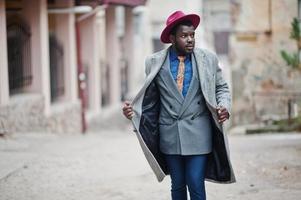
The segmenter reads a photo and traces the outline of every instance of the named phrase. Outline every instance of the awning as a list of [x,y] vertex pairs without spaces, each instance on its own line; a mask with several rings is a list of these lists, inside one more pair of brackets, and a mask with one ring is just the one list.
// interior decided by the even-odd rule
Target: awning
[[121,5],[125,6],[134,7],[142,5],[146,5],[145,4],[147,0],[76,0],[76,5],[89,5],[93,7],[98,6],[96,5],[110,4],[117,5]]
[[103,3],[106,4],[112,4],[121,5],[134,7],[136,6],[145,5],[146,1],[147,0],[103,0]]

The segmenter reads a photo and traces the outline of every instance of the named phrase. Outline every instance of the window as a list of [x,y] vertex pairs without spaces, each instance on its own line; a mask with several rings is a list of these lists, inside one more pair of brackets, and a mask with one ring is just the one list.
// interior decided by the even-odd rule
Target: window
[[50,34],[49,41],[49,45],[50,51],[49,49],[50,57],[50,64],[51,92],[51,100],[52,102],[56,101],[59,97],[63,96],[65,88],[64,87],[64,63],[63,65],[64,59],[64,53],[62,44],[58,41],[54,34]]
[[8,60],[9,82],[9,88],[10,94],[19,93],[23,90],[26,86],[31,85],[32,81],[31,62],[31,58],[30,31],[29,27],[20,19],[20,17],[15,16],[8,20],[7,27],[7,38]]

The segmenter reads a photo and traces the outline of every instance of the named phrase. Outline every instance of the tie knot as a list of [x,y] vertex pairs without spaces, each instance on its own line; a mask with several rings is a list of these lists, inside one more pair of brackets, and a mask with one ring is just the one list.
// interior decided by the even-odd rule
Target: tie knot
[[185,56],[178,56],[178,60],[181,62],[184,62],[185,58]]

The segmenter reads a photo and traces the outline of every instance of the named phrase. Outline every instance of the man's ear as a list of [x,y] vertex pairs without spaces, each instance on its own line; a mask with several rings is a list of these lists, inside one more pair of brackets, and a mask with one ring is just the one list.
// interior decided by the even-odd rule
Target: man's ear
[[175,44],[175,36],[171,34],[170,33],[169,38],[172,44]]

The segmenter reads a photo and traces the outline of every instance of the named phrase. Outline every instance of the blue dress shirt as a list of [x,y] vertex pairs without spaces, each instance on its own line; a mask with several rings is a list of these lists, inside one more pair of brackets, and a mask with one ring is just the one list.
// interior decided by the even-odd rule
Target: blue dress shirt
[[[187,54],[185,59],[184,61],[185,67],[184,78],[182,94],[185,98],[186,97],[188,90],[192,77],[193,73],[192,69],[191,54]],[[169,52],[170,66],[170,70],[173,78],[177,83],[177,77],[179,61],[178,56],[174,49],[172,48],[171,47]]]

